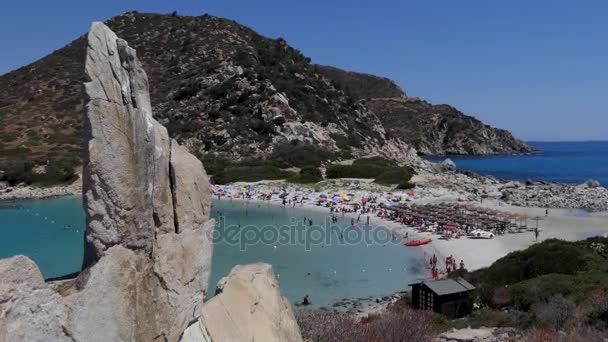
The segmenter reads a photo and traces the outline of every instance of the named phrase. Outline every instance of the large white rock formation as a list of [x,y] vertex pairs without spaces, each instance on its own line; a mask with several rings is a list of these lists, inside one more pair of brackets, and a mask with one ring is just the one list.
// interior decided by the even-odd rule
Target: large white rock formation
[[198,318],[206,292],[211,268],[213,221],[209,220],[211,192],[203,165],[184,148],[169,139],[166,129],[152,118],[147,77],[133,49],[102,23],[94,23],[89,33],[86,60],[83,201],[86,216],[85,253],[82,272],[76,279],[64,284],[57,293],[45,284],[36,266],[27,258],[19,257],[2,261],[0,274],[10,280],[0,287],[0,308],[0,328],[0,341],[153,341],[176,341],[190,322]]
[[[51,285],[45,283],[37,266],[29,259],[22,256],[0,260],[0,342],[37,341],[105,342],[110,341],[177,341],[181,338],[199,341],[301,341],[299,330],[289,303],[280,294],[277,282],[269,265],[237,266],[222,283],[223,293],[203,306],[211,270],[213,221],[209,220],[211,189],[202,163],[176,142],[169,139],[166,129],[152,118],[147,77],[133,49],[102,23],[94,23],[89,31],[86,62],[83,202],[86,216],[85,253],[82,272],[74,279]],[[200,323],[206,330],[193,328],[192,322]]]
[[184,333],[181,342],[239,341],[291,342],[302,341],[301,334],[289,302],[281,295],[278,283],[270,265],[261,263],[239,266],[234,267],[228,276],[221,279],[217,286],[217,295],[203,305],[200,319],[189,327]]

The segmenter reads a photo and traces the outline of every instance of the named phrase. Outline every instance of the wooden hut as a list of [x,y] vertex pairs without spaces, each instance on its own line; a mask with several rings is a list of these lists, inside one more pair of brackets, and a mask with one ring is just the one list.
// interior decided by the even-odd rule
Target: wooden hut
[[415,308],[420,309],[432,310],[435,312],[440,313],[450,318],[462,317],[470,313],[471,309],[469,298],[469,292],[476,288],[461,277],[456,279],[429,280],[418,283],[410,284],[412,288],[412,303]]

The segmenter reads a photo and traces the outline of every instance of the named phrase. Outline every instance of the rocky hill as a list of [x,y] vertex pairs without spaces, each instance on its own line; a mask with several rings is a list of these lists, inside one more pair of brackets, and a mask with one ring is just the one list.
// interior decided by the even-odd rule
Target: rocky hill
[[460,154],[479,155],[524,153],[533,151],[533,149],[520,140],[514,138],[510,132],[488,126],[476,118],[464,114],[455,108],[446,104],[434,105],[415,97],[409,97],[392,80],[371,75],[345,71],[331,67],[320,67],[324,75],[339,85],[348,94],[360,100],[366,100],[366,106],[380,118],[389,136],[400,139],[414,147],[420,154]]
[[[483,124],[454,110],[455,122],[449,121],[449,107],[432,106],[420,101],[416,107],[406,102],[377,100],[384,97],[403,99],[404,94],[392,81],[371,76],[348,73],[311,64],[310,59],[280,39],[268,39],[233,21],[206,15],[195,17],[128,12],[105,23],[134,47],[150,79],[152,108],[155,118],[168,128],[170,136],[186,146],[201,159],[219,155],[231,160],[254,158],[280,158],[305,145],[308,151],[327,159],[357,157],[375,154],[410,164],[418,162],[415,151],[405,142],[413,143],[424,153],[443,152],[476,153],[525,152],[528,148],[505,132],[488,128],[471,138],[467,132],[478,131]],[[37,62],[0,76],[0,159],[59,160],[71,159],[78,160],[82,134],[82,88],[86,40],[83,36]]]
[[[108,26],[134,46],[150,79],[154,116],[169,129],[170,136],[183,143],[200,156],[211,153],[220,153],[231,159],[272,156],[276,146],[286,147],[309,144],[318,147],[330,158],[377,154],[403,161],[415,159],[415,152],[397,139],[387,139],[382,125],[377,116],[366,108],[361,101],[347,95],[321,74],[308,58],[289,46],[283,39],[268,39],[233,21],[210,16],[189,17],[129,12],[107,21]],[[65,47],[34,63],[2,76],[0,82],[0,154],[4,158],[56,159],[76,157],[81,138],[82,118],[81,84],[83,79],[85,38],[81,37]]]

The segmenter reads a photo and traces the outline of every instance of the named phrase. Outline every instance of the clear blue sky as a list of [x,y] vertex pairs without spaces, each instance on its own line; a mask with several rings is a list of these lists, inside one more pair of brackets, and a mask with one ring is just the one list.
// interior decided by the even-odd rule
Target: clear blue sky
[[2,44],[0,74],[39,59],[84,33],[92,20],[103,20],[128,10],[166,13],[176,10],[183,15],[198,15],[206,13],[233,19],[269,37],[283,37],[315,62],[393,78],[410,96],[419,96],[435,103],[447,103],[492,125],[511,130],[516,136],[528,140],[608,140],[608,1],[490,1],[486,0],[434,1],[377,0],[373,1],[312,0],[302,1],[270,0],[111,0],[19,0],[3,2],[0,18],[0,37]]

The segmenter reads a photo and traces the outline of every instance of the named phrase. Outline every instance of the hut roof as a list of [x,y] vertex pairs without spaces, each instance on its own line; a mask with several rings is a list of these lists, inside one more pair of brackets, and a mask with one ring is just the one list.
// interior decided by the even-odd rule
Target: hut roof
[[[470,291],[475,289],[475,287],[464,279],[460,277],[456,279],[428,280],[417,284],[423,284],[428,287],[431,291],[440,296],[445,295],[457,293]],[[409,285],[415,285],[414,283]]]

